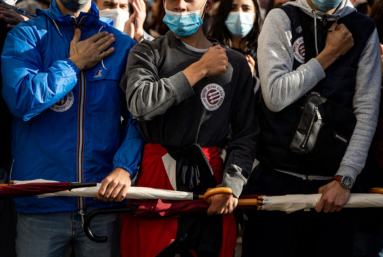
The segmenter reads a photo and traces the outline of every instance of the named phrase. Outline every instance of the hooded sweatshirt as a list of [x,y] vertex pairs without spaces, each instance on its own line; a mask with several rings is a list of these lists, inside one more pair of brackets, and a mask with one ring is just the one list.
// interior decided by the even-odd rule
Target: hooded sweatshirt
[[[303,64],[297,69],[293,71],[294,51],[291,41],[292,35],[290,19],[282,9],[276,8],[268,14],[259,38],[258,59],[262,92],[266,106],[273,112],[279,112],[301,98],[318,84],[326,75],[320,63],[314,58]],[[357,124],[342,162],[336,175],[349,176],[355,179],[364,167],[369,147],[375,132],[379,110],[381,79],[381,62],[378,35],[375,28],[369,39],[359,60],[356,78],[355,94],[353,100],[353,109],[357,119]],[[356,11],[349,0],[343,0],[336,12],[332,15],[327,15],[328,21],[335,21]],[[306,0],[298,0],[287,4],[299,7],[303,12],[321,22],[324,13],[312,9]],[[302,176],[289,171],[280,171],[297,176]],[[323,177],[317,176],[310,179],[330,179]]]

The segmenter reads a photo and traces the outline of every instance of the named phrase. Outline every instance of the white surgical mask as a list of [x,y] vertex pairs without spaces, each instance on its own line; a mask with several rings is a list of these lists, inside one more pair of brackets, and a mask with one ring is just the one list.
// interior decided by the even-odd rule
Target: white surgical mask
[[196,33],[199,28],[203,23],[203,15],[201,19],[200,14],[201,10],[205,7],[207,0],[200,10],[180,13],[167,10],[165,5],[165,10],[166,14],[164,18],[163,17],[163,22],[167,25],[172,32],[181,37],[188,37]]
[[114,23],[113,26],[115,28],[121,31],[124,31],[125,22],[129,20],[129,13],[120,9],[108,9],[106,10],[102,10],[99,12],[101,17],[104,17],[112,19]]
[[16,6],[15,5],[17,1],[18,0],[2,0],[7,4],[12,6]]
[[248,35],[250,31],[251,31],[253,27],[253,23],[254,15],[253,13],[235,12],[230,12],[225,22],[225,24],[228,29],[233,36],[237,38],[242,38]]

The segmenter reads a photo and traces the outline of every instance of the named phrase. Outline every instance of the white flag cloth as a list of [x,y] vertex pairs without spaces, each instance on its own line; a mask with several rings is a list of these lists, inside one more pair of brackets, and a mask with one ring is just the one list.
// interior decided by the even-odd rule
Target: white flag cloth
[[[156,189],[145,187],[130,187],[127,194],[125,198],[128,199],[140,199],[144,200],[149,199],[176,200],[193,200],[193,193],[169,190]],[[88,187],[80,188],[52,193],[38,195],[39,198],[54,197],[58,196],[79,197],[96,197],[101,184],[97,184],[97,187]],[[26,181],[14,181],[14,184],[39,183],[52,183],[58,181],[51,181],[39,179],[38,180]]]
[[[321,197],[321,194],[314,194],[310,195],[297,195],[275,196],[267,196],[263,197],[263,203],[262,210],[273,211],[284,211],[289,213],[301,210],[309,209],[313,209],[319,201]],[[383,195],[379,194],[351,194],[350,198],[348,202],[343,208],[362,208],[383,207]]]
[[[312,194],[310,195],[296,195],[274,196],[264,196],[262,210],[269,211],[283,211],[289,213],[301,210],[313,209],[319,201],[321,197],[321,194]],[[170,190],[155,189],[146,187],[130,187],[126,196],[126,199],[140,199],[144,200],[149,199],[176,200],[174,201],[189,200],[193,200],[193,194],[189,192],[176,191]],[[383,207],[383,194],[351,194],[349,201],[343,208],[364,208]],[[52,193],[45,194],[37,196],[40,198],[60,196],[79,197],[96,197],[99,189],[101,185],[99,184],[95,187],[90,187],[80,188]],[[51,181],[39,179],[40,180],[26,181],[14,181],[14,184],[39,183],[43,183],[58,182],[56,181]]]

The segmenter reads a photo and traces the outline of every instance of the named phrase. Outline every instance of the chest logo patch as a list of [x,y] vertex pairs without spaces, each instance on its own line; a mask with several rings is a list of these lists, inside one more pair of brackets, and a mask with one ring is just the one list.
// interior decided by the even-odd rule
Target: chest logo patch
[[294,53],[294,57],[298,62],[303,63],[305,62],[305,47],[303,37],[299,37],[294,43],[293,47]]
[[94,78],[98,78],[102,77],[102,70],[99,70],[94,77]]
[[222,104],[224,100],[225,95],[225,91],[224,90],[220,85],[216,84],[210,84],[206,86],[202,89],[201,96],[201,100],[205,108],[209,111],[213,111],[218,109]]
[[50,107],[50,109],[56,112],[64,112],[70,109],[72,106],[74,102],[74,95],[72,91],[70,91],[70,92],[54,105]]

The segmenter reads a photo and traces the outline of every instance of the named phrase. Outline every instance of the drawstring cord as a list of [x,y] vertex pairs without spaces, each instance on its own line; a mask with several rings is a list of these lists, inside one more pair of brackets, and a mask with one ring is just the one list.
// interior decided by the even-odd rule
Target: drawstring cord
[[55,25],[61,37],[62,36],[63,36],[60,30],[59,29],[58,25],[56,23],[54,19],[53,22]]
[[[104,63],[102,59],[101,61],[102,67],[106,70],[107,70],[105,66],[104,67]],[[100,31],[105,27],[103,26],[102,25],[98,32],[98,33],[102,32]]]
[[[72,17],[72,20],[76,27],[77,27],[81,26],[84,21],[86,17],[87,16],[83,17],[82,18],[79,24],[76,24],[75,19],[76,18]],[[54,19],[53,22],[61,37],[62,36],[63,36],[58,26],[55,21]],[[102,67],[106,70],[107,70],[104,64],[103,60],[101,60]],[[102,25],[98,32],[98,33],[102,32],[100,31],[105,27],[103,26]]]
[[316,53],[317,57],[319,55],[318,51],[317,36],[317,19],[315,10],[312,10],[312,11],[314,15],[314,25],[315,43]]
[[[312,12],[314,16],[314,28],[315,42],[316,54],[318,57],[319,53],[318,49],[317,34],[317,15],[315,10],[312,10]],[[336,22],[338,25],[338,20],[340,17],[340,15],[336,15]],[[326,21],[327,22],[326,16],[324,16],[324,18]]]

